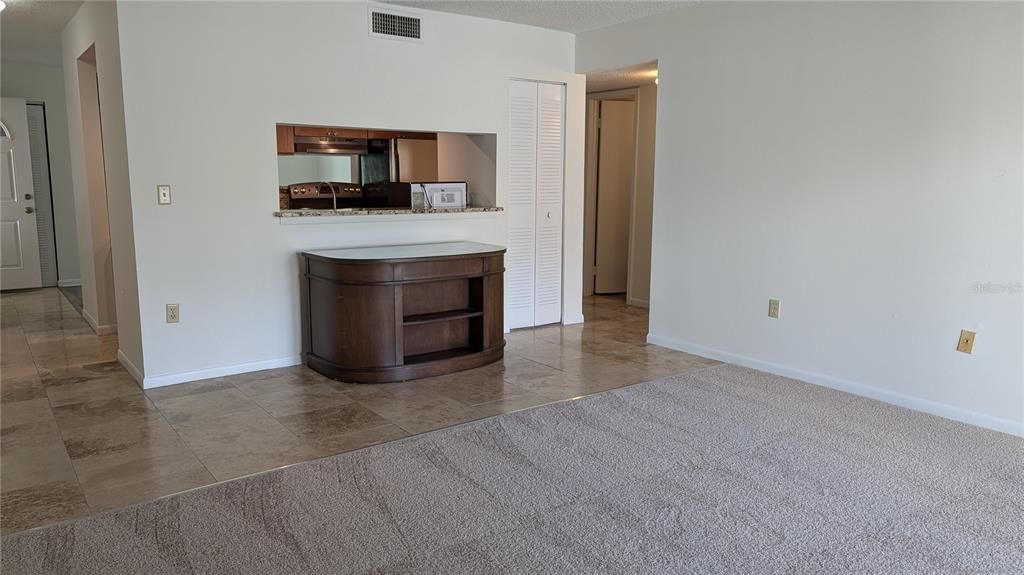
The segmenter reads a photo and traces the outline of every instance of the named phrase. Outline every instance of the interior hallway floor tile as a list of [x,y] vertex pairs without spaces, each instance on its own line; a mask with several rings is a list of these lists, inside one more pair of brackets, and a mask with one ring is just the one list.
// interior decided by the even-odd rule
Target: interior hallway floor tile
[[604,391],[717,363],[706,359],[646,344],[647,309],[626,306],[622,297],[595,296],[584,301],[585,324],[553,325],[510,332],[503,361],[467,371],[402,383],[364,385],[334,381],[301,365],[170,386],[143,391],[116,359],[117,336],[96,336],[60,290],[45,289],[1,294],[2,346],[0,355],[0,405],[3,411],[0,441],[3,481],[0,527],[6,533],[92,512],[129,505],[217,482],[475,420]]

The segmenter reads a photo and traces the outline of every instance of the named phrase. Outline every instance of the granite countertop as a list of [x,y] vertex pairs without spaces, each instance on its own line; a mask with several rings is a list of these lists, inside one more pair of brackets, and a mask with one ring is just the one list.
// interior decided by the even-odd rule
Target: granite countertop
[[471,206],[464,208],[436,208],[432,209],[410,208],[352,208],[335,210],[331,209],[300,209],[282,210],[274,212],[274,216],[283,218],[302,217],[335,216],[365,216],[388,215],[452,213],[500,212],[505,209],[501,207],[481,207]]

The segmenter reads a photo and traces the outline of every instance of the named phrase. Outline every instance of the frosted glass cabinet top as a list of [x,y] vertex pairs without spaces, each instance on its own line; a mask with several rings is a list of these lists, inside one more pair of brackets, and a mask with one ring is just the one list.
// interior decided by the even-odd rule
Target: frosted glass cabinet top
[[506,248],[497,245],[473,242],[446,242],[442,243],[411,244],[384,246],[362,247],[307,251],[304,255],[314,257],[339,260],[363,260],[367,261],[382,260],[398,260],[446,257],[489,253],[504,252]]

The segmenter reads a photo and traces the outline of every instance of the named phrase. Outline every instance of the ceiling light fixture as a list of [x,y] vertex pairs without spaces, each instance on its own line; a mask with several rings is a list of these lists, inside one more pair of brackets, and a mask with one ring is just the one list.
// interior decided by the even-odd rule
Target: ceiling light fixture
[[2,12],[6,6],[5,2],[4,2],[1,0],[0,1],[0,12]]

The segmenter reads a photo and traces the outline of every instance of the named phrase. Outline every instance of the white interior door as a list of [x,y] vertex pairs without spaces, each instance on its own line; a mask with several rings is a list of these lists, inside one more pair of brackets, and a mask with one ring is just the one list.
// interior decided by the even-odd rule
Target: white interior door
[[26,102],[20,99],[3,98],[0,102],[0,151],[2,155],[2,167],[0,171],[0,251],[0,290],[41,287],[41,280],[38,241],[27,119]]
[[562,239],[564,179],[563,175],[564,157],[563,142],[564,86],[556,84],[538,84],[537,152],[536,251],[536,275],[534,325],[544,325],[561,321],[562,307]]
[[631,101],[605,100],[600,103],[599,149],[597,173],[595,255],[595,294],[614,294],[627,292],[629,253],[631,202],[634,177],[635,153],[635,103]]
[[535,242],[536,228],[537,152],[538,86],[535,82],[511,81],[509,100],[509,178],[507,202],[508,239],[505,276],[507,319],[508,326],[512,329],[534,325],[535,299]]

